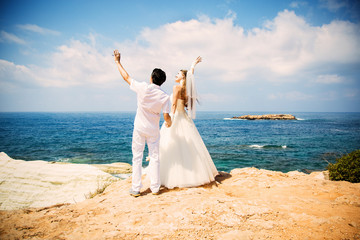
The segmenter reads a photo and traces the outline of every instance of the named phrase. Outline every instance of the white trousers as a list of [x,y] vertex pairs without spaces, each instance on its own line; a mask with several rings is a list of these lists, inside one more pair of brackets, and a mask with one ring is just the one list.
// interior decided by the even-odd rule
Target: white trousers
[[142,185],[141,180],[142,172],[142,168],[143,154],[145,147],[145,141],[147,142],[149,153],[150,160],[148,168],[148,172],[150,179],[151,184],[150,188],[152,192],[158,192],[160,187],[160,172],[159,153],[160,133],[156,136],[148,136],[139,131],[134,129],[133,133],[132,144],[132,152],[133,156],[132,163],[132,191],[140,191]]

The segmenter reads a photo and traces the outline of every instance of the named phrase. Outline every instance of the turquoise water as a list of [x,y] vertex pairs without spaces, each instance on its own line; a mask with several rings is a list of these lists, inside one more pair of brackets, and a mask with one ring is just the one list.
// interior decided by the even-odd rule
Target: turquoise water
[[[254,167],[285,172],[296,170],[302,171],[309,170],[324,170],[328,164],[325,160],[333,162],[335,158],[360,148],[360,113],[291,113],[301,120],[295,121],[265,121],[229,120],[230,117],[248,114],[266,114],[259,112],[199,112],[195,123],[218,169],[227,172],[235,168]],[[100,163],[123,162],[131,163],[131,138],[135,112],[113,112],[111,113],[0,113],[0,151],[6,152],[9,156],[15,159],[57,161],[79,163]]]

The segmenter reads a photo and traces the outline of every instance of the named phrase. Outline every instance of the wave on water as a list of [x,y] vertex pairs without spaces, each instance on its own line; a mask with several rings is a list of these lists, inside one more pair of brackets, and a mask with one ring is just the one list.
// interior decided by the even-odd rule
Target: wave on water
[[131,173],[126,173],[128,174],[110,174],[113,176],[121,179],[124,180],[130,177],[131,175]]
[[223,120],[232,120],[230,121],[234,120],[235,121],[240,121],[238,120],[243,121],[246,119],[241,119],[227,118],[223,118]]
[[258,145],[254,144],[256,145],[251,145],[248,147],[253,148],[261,148],[265,147],[262,145]]
[[[56,157],[55,160],[57,162],[67,163],[78,164],[102,164],[115,162],[110,160],[111,161],[104,162],[104,160],[95,158],[96,157],[88,156],[77,156],[73,157]],[[92,154],[88,154],[86,155],[90,155]]]
[[262,145],[252,144],[254,145],[249,145],[250,148],[281,148],[286,149],[287,147],[287,145]]

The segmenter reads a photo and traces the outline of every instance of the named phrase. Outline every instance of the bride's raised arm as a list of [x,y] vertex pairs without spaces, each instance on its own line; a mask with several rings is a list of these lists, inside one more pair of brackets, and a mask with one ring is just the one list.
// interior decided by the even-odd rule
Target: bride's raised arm
[[193,75],[194,73],[194,69],[197,64],[202,61],[202,59],[199,55],[199,57],[197,57],[194,61],[191,66],[191,69],[190,70]]
[[187,105],[189,118],[190,117],[194,119],[196,118],[196,102],[198,101],[198,97],[195,85],[194,73],[194,69],[197,64],[202,61],[202,59],[199,55],[194,61],[191,66],[190,71],[188,71],[186,85],[188,100]]

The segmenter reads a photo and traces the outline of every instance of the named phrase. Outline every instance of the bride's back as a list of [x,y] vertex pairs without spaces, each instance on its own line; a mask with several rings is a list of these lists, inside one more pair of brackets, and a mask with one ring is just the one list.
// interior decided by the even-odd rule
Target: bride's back
[[176,110],[180,112],[185,112],[185,100],[181,99],[178,99],[177,102]]

